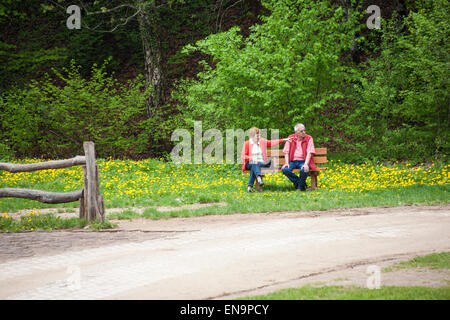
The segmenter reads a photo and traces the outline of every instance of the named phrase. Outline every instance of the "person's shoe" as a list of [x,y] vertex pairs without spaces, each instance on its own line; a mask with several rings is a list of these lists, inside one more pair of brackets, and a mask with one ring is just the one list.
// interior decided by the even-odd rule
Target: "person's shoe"
[[248,187],[247,192],[248,193],[253,193],[254,192],[252,188],[253,187]]
[[307,190],[307,184],[305,183],[297,188],[299,189],[299,190],[303,192]]
[[264,183],[261,176],[259,176],[258,175],[257,180],[260,186],[263,186],[264,184]]

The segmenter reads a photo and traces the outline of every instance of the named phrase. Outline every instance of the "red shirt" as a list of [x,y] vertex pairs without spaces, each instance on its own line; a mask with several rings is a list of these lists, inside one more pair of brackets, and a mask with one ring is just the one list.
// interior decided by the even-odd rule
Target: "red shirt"
[[[311,139],[312,142],[312,138],[310,135],[306,134],[304,138],[301,140],[298,139],[296,134],[293,134],[288,137],[291,138],[291,143],[290,141],[288,152],[284,151],[286,150],[286,145],[283,151],[288,154],[288,158],[289,162],[293,161],[295,158],[295,151],[297,150],[297,146],[299,143],[302,150],[302,154],[305,158],[299,160],[305,160],[308,153],[308,146]],[[310,157],[309,167],[311,171],[317,171],[317,168],[314,162],[313,156],[315,153],[314,145],[312,145],[312,149],[309,150],[313,150],[311,158]]]
[[[298,160],[302,160],[302,161],[306,160],[306,157],[308,153],[316,154],[315,153],[315,149],[314,144],[312,136],[307,143],[306,148],[306,154],[304,154],[302,148],[302,144],[300,143],[296,143],[296,147],[294,151],[293,160],[293,161]],[[284,147],[283,151],[285,154],[290,152],[289,151],[291,142],[287,141]]]

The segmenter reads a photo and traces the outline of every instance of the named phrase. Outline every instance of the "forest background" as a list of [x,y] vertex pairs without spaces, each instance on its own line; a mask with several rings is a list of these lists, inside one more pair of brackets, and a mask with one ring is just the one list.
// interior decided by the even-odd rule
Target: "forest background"
[[[194,121],[202,121],[203,129],[247,129],[254,126],[280,132],[280,136],[291,134],[296,123],[303,122],[318,146],[326,147],[334,157],[350,162],[409,160],[413,162],[446,161],[450,152],[450,103],[448,91],[449,67],[449,2],[444,0],[427,1],[411,0],[376,1],[336,0],[325,1],[279,0],[166,0],[66,1],[0,0],[0,159],[29,158],[66,158],[81,153],[83,141],[95,141],[97,157],[122,159],[167,158],[174,144],[170,136],[175,129],[185,128],[193,132]],[[71,4],[81,7],[81,29],[69,29],[66,22],[70,15],[66,10]],[[371,15],[366,10],[371,5],[378,5],[381,13],[381,29],[369,28],[367,22]]]

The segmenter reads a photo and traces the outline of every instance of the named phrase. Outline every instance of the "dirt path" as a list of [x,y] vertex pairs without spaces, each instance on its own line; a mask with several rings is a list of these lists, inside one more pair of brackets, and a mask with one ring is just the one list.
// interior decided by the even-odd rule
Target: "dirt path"
[[[13,234],[0,234],[0,299],[222,299],[263,293],[287,287],[296,287],[306,284],[354,284],[364,286],[369,276],[366,272],[369,264],[382,268],[401,260],[435,252],[450,251],[450,205],[440,206],[408,206],[393,208],[365,208],[322,211],[245,214],[164,219],[155,221],[143,219],[114,221],[120,225],[119,230],[98,232],[82,231],[35,232]],[[402,270],[381,274],[381,285],[406,285],[449,286],[450,272],[441,270]]]

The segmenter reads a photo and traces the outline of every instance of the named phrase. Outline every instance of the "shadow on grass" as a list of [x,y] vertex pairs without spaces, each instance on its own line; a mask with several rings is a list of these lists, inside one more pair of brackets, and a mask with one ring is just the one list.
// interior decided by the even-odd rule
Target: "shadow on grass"
[[263,192],[292,192],[296,191],[300,192],[300,191],[295,189],[293,185],[294,184],[284,185],[277,185],[269,183],[265,183],[262,188]]

